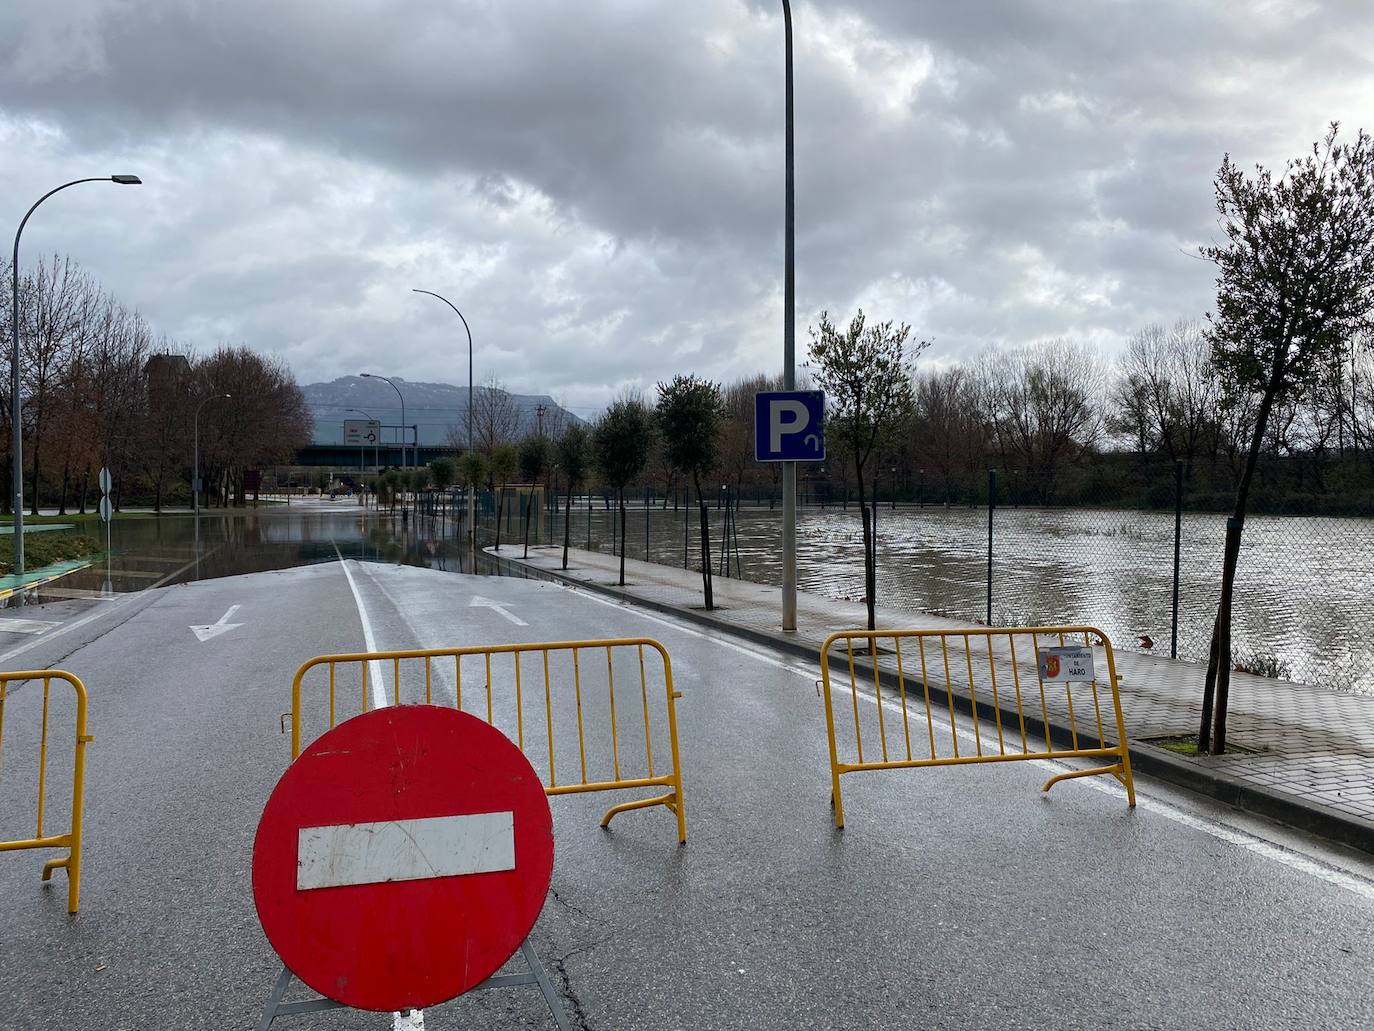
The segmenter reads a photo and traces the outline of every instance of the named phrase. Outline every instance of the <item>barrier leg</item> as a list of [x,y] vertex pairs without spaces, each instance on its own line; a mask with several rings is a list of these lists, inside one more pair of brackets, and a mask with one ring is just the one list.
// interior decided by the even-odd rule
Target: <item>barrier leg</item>
[[[610,808],[603,817],[600,824],[601,828],[607,828],[614,816],[624,812],[661,805],[672,809],[676,808],[680,810],[680,806],[675,806],[676,795],[672,793],[664,795],[619,804]],[[685,839],[685,828],[682,832],[683,841]]]
[[[1104,774],[1116,774],[1121,768],[1120,764],[1110,766],[1070,771],[1050,778],[1041,788],[1042,792],[1047,792],[1056,784],[1062,781]],[[1129,793],[1132,797],[1131,805],[1134,805],[1132,789]]]
[[520,950],[538,986],[559,1031],[573,1031],[555,989],[527,940],[520,945]]
[[1124,737],[1121,752],[1121,771],[1119,776],[1123,783],[1127,793],[1129,807],[1134,808],[1136,804],[1136,798],[1128,749],[1124,746]]
[[680,770],[675,783],[676,802],[671,806],[677,818],[680,845],[685,845],[686,841],[685,806]]
[[282,970],[275,983],[257,1026],[257,1031],[269,1031],[273,1022],[285,991],[290,982],[292,975],[284,964]]
[[831,802],[835,828],[839,830],[844,830],[844,815],[840,785],[839,770],[832,764],[832,791]]

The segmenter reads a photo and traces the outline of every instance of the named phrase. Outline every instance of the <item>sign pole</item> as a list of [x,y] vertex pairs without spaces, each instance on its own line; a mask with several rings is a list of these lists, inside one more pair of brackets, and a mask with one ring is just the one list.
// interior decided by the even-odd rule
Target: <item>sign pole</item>
[[[784,390],[795,390],[795,211],[793,65],[792,20],[789,0],[783,0],[785,39],[785,264],[784,287]],[[784,464],[782,481],[783,506],[782,630],[795,633],[797,600],[796,539],[796,462],[789,461]]]

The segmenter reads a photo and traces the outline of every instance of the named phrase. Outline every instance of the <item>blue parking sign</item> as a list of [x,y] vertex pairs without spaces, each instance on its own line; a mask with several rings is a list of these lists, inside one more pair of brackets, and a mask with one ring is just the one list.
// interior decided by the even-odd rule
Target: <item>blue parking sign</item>
[[755,421],[755,460],[761,462],[801,461],[806,462],[823,461],[826,456],[824,433],[825,394],[821,391],[794,391],[764,392],[756,394]]

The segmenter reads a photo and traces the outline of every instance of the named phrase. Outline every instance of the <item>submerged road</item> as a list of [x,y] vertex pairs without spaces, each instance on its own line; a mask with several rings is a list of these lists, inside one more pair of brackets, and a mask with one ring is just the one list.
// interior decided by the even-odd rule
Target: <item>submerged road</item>
[[[280,967],[257,924],[248,877],[253,835],[263,804],[290,755],[278,718],[290,708],[290,676],[304,659],[325,652],[546,640],[650,635],[671,651],[677,682],[690,842],[678,848],[671,815],[659,808],[621,815],[606,833],[597,826],[606,796],[552,798],[557,846],[552,891],[532,938],[578,1026],[597,1029],[992,1028],[1374,1027],[1374,883],[1361,859],[1138,780],[1142,804],[1132,813],[1114,786],[1075,780],[1041,796],[1045,769],[1024,763],[858,775],[845,780],[846,831],[832,830],[822,714],[812,667],[700,629],[552,585],[350,561],[187,584],[104,602],[25,608],[24,618],[55,624],[38,635],[0,632],[4,669],[62,666],[84,677],[93,695],[81,914],[67,918],[63,874],[40,885],[41,853],[0,853],[0,1029],[251,1028]],[[8,702],[0,790],[0,836],[29,833],[32,797],[23,794],[37,701],[30,686]],[[552,1028],[537,992],[500,989],[426,1011],[426,1028]],[[279,1028],[385,1028],[387,1015],[338,1012],[281,1020]],[[453,686],[438,677],[436,702]]]

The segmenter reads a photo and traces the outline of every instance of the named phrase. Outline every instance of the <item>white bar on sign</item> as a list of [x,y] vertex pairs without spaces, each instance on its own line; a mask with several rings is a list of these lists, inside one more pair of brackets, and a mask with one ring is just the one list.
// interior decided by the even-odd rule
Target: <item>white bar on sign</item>
[[434,878],[511,870],[515,869],[513,811],[303,828],[298,831],[298,890]]

